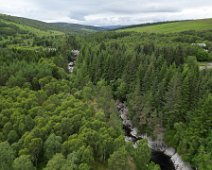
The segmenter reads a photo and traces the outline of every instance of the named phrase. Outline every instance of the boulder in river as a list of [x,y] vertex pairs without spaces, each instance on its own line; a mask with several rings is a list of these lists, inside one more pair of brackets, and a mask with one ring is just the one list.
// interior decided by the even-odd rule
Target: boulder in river
[[123,120],[123,125],[126,126],[131,129],[133,126],[131,121],[129,120]]
[[179,157],[178,153],[175,153],[171,158],[172,161],[174,165],[176,170],[191,170],[190,166],[186,165],[182,160],[180,156]]
[[165,154],[170,157],[172,157],[176,152],[174,148],[170,147],[169,147],[165,149],[164,154]]
[[128,119],[127,115],[123,114],[120,115],[120,116],[122,120],[127,120]]
[[138,132],[137,128],[133,128],[131,132],[130,133],[131,135],[137,137]]
[[133,144],[136,140],[136,138],[127,136],[125,136],[125,142],[133,142]]

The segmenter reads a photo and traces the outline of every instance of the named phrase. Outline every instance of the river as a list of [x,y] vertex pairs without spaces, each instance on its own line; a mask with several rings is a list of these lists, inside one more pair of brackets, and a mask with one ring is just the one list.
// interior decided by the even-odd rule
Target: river
[[128,116],[128,109],[125,104],[121,102],[117,102],[117,104],[116,105],[121,117],[123,125],[123,129],[125,132],[125,141],[128,142],[132,142],[134,145],[135,150],[136,148],[136,142],[139,140],[146,139],[148,143],[149,148],[150,148],[152,153],[151,160],[160,166],[161,170],[192,170],[192,168],[187,164],[183,162],[181,158],[176,152],[174,148],[169,147],[164,144],[164,142],[158,141],[154,141],[149,137],[145,134],[138,135],[137,130],[133,125],[131,121]]
[[[124,103],[120,102],[117,102],[117,105],[116,105],[123,123],[123,129],[125,132],[125,141],[128,142],[133,142],[136,150],[136,142],[139,140],[145,139],[148,141],[148,145],[152,152],[151,159],[154,162],[160,166],[161,170],[192,170],[189,165],[185,164],[181,159],[179,155],[176,152],[174,148],[170,148],[165,145],[163,144],[165,143],[158,143],[157,141],[153,141],[151,138],[144,134],[140,135],[137,134],[137,130],[133,126],[132,122],[131,121],[128,117],[128,110]],[[72,50],[72,60],[68,65],[68,69],[70,73],[72,73],[74,69],[76,60],[79,55],[79,51],[77,50]]]

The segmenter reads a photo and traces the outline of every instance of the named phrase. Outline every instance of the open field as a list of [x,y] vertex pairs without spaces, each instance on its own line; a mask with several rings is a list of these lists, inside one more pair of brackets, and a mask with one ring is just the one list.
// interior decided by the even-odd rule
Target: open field
[[181,32],[191,30],[199,31],[206,30],[211,30],[212,28],[212,19],[204,19],[200,20],[184,21],[175,22],[161,23],[160,23],[152,25],[144,25],[132,27],[126,28],[124,28],[116,31],[122,32],[123,31],[130,31],[141,32],[158,33],[168,33]]

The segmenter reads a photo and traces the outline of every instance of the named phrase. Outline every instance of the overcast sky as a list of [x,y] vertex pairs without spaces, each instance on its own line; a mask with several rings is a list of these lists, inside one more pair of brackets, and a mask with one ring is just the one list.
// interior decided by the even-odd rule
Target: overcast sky
[[150,22],[167,21],[172,20],[191,19],[208,18],[212,18],[212,0],[0,0],[0,13],[40,20],[47,22],[62,22],[77,23],[81,24],[101,26],[112,25],[123,25],[136,24]]

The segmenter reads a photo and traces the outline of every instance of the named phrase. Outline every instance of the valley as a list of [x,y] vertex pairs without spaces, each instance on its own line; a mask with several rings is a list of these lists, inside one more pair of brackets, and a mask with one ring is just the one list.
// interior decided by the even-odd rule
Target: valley
[[0,14],[0,21],[0,150],[0,169],[7,170],[123,170],[186,170],[190,169],[211,170],[212,150],[211,121],[212,99],[212,71],[211,67],[212,57],[212,34],[211,19],[165,23],[113,30],[108,31],[102,28],[77,24],[55,23],[50,23]]

